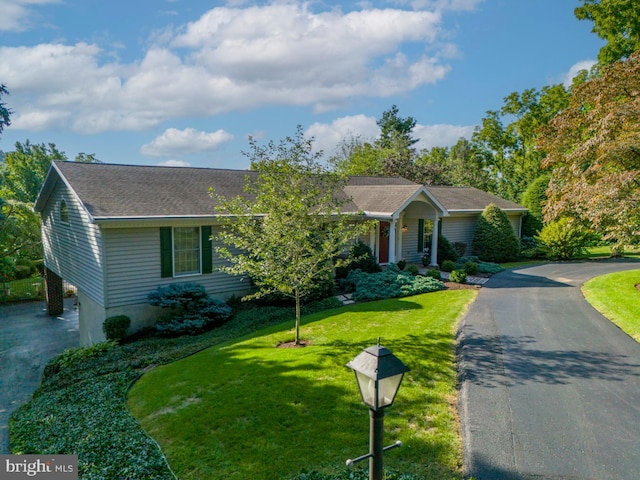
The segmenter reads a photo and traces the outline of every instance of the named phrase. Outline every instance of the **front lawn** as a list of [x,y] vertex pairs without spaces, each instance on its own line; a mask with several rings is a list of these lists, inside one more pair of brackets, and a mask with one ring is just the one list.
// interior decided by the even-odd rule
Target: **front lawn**
[[178,362],[156,368],[145,374],[131,389],[128,402],[131,410],[162,448],[177,476],[184,479],[266,480],[290,478],[303,469],[330,472],[342,471],[345,460],[368,452],[368,409],[361,403],[353,373],[344,365],[378,338],[412,369],[405,377],[395,402],[385,417],[385,445],[401,439],[405,446],[385,454],[385,467],[397,471],[421,475],[427,478],[461,478],[462,454],[456,416],[455,326],[476,294],[476,290],[456,290],[361,304],[308,316],[304,319],[301,336],[311,344],[304,348],[275,348],[279,342],[291,339],[290,322],[269,328],[244,339],[215,346]]
[[582,292],[589,303],[596,309],[637,341],[640,342],[640,291],[634,286],[640,283],[640,270],[632,270],[607,274],[591,279],[583,285]]

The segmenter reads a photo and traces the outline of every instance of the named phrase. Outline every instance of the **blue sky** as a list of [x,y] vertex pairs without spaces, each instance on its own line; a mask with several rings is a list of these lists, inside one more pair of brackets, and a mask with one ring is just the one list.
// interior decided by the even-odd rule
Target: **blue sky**
[[54,143],[72,159],[80,152],[94,153],[102,162],[151,165],[188,165],[200,167],[247,168],[248,134],[263,142],[293,134],[298,124],[328,156],[342,139],[355,135],[369,141],[377,136],[376,120],[395,103],[402,117],[413,116],[418,122],[413,136],[420,139],[419,148],[453,145],[460,136],[469,137],[488,109],[499,109],[508,93],[568,81],[572,73],[593,63],[602,44],[589,22],[579,22],[572,13],[579,0],[436,0],[272,2],[171,0],[0,0],[0,80],[12,94],[2,99],[15,113],[0,139],[0,150],[13,151],[15,142]]

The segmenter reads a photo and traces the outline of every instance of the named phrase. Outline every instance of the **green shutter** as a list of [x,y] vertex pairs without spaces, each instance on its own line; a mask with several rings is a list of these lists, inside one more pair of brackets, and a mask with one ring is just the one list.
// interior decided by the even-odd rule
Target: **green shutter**
[[422,253],[424,249],[424,219],[419,219],[418,224],[418,240],[417,245],[418,245],[417,249],[418,253]]
[[207,274],[212,273],[212,243],[211,238],[212,230],[211,226],[202,226],[201,228],[202,242],[201,240],[202,250],[202,273]]
[[172,228],[170,227],[160,227],[160,243],[161,265],[161,278],[173,277],[173,261]]

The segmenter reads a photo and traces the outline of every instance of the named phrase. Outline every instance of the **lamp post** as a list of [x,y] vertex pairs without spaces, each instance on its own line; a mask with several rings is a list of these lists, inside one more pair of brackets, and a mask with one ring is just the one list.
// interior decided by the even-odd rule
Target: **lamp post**
[[411,369],[404,364],[388,349],[380,345],[380,339],[378,339],[378,345],[367,348],[346,365],[354,370],[363,403],[369,407],[370,421],[370,438],[369,453],[356,458],[347,460],[346,465],[350,466],[359,461],[369,458],[369,480],[382,480],[383,472],[383,452],[402,445],[400,441],[383,448],[383,427],[384,409],[393,403],[404,374]]

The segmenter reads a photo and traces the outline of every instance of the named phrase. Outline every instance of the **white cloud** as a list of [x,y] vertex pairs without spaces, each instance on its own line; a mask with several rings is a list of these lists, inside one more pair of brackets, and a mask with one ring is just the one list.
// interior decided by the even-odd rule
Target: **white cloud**
[[29,18],[33,13],[29,6],[57,3],[61,0],[0,0],[0,12],[2,12],[0,16],[0,31],[21,31],[28,30],[32,25]]
[[314,137],[314,148],[317,150],[322,150],[329,156],[333,155],[336,149],[343,141],[353,137],[359,138],[363,141],[372,141],[379,135],[380,131],[375,118],[361,115],[350,116],[339,118],[329,124],[317,123],[312,124],[305,132],[305,136],[310,137]]
[[179,160],[168,160],[158,164],[159,166],[178,167],[189,167],[190,163],[185,161]]
[[223,130],[208,133],[190,128],[180,130],[173,128],[169,128],[161,135],[157,137],[151,142],[144,145],[140,148],[140,152],[146,156],[158,157],[180,155],[215,151],[224,143],[232,140],[235,136]]
[[565,87],[570,87],[574,78],[583,70],[589,71],[597,62],[596,60],[582,60],[572,65],[568,72],[563,75],[562,82]]
[[[436,12],[390,9],[371,9],[344,13],[338,9],[313,13],[307,4],[275,3],[244,8],[216,7],[176,32],[170,28],[154,38],[159,43],[147,50],[142,58],[129,64],[119,62],[95,44],[44,44],[28,47],[0,47],[0,77],[12,93],[12,108],[17,112],[24,111],[80,133],[94,133],[117,130],[142,130],[154,127],[172,118],[206,117],[230,111],[245,110],[270,105],[311,106],[317,111],[324,111],[346,103],[351,98],[360,96],[383,97],[405,93],[426,84],[439,82],[450,69],[438,59],[440,52],[433,51],[439,39],[441,18]],[[407,45],[411,46],[412,55],[399,52]],[[451,49],[449,44],[442,53],[449,56]],[[31,125],[24,116],[23,129]]]
[[448,147],[454,145],[462,137],[470,139],[476,126],[474,125],[467,126],[449,125],[445,124],[425,125],[417,124],[414,128],[413,133],[413,137],[420,140],[415,145],[416,150],[429,149],[436,147]]
[[[379,136],[380,132],[376,118],[363,115],[357,115],[338,118],[329,124],[323,123],[313,123],[305,132],[305,136],[315,138],[314,146],[316,150],[323,150],[328,157],[334,155],[343,141],[356,138],[364,142],[372,142]],[[455,144],[462,137],[470,139],[476,125],[467,126],[447,125],[448,124],[425,125],[416,124],[413,130],[413,137],[419,141],[414,145],[417,150],[428,149],[435,147],[449,147]]]

